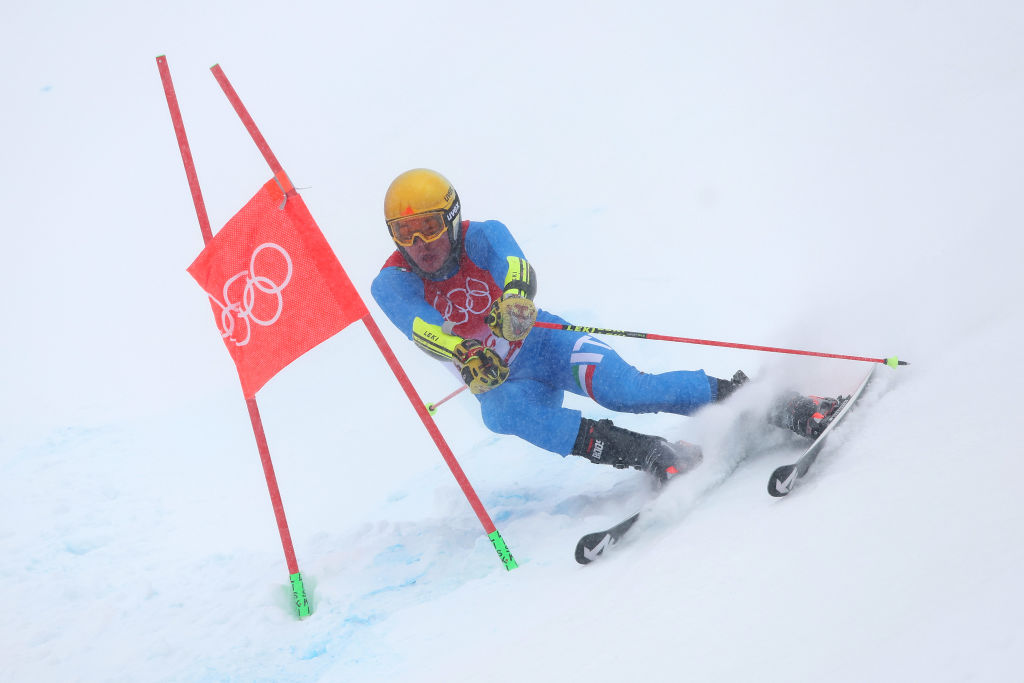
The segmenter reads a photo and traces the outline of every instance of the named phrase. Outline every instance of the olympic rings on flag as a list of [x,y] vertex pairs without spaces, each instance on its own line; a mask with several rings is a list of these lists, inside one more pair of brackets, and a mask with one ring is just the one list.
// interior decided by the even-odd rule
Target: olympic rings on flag
[[[274,243],[265,243],[258,246],[251,255],[249,269],[236,274],[225,282],[223,289],[224,304],[217,300],[213,295],[208,295],[221,309],[221,327],[222,337],[230,339],[237,346],[243,346],[249,343],[251,336],[251,323],[266,327],[274,324],[283,312],[283,300],[282,291],[289,283],[293,274],[293,265],[290,256],[285,249]],[[273,249],[284,259],[287,271],[282,283],[277,283],[267,276],[256,274],[256,259],[258,254],[265,249]],[[268,319],[260,319],[253,312],[258,291],[276,297],[277,304],[275,314]],[[246,278],[240,303],[232,301],[228,291],[239,278]],[[244,338],[240,340],[235,335],[236,327],[241,325],[235,321],[245,324]]]

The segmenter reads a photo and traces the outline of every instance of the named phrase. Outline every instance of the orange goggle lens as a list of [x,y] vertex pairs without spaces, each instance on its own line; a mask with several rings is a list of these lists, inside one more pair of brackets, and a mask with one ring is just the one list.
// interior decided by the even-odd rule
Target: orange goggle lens
[[412,245],[415,237],[419,237],[423,242],[428,243],[436,240],[446,233],[447,228],[439,211],[430,213],[398,218],[388,222],[388,226],[395,243],[404,247],[408,247]]

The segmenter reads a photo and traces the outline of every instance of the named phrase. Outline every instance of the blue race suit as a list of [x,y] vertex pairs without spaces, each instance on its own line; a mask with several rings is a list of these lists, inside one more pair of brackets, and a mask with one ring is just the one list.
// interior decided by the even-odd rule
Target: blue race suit
[[[570,454],[579,430],[582,413],[562,406],[564,391],[589,397],[610,410],[635,413],[666,412],[687,415],[716,398],[718,381],[699,370],[646,374],[627,364],[608,344],[585,333],[536,328],[523,341],[510,343],[494,335],[484,321],[494,300],[500,298],[513,259],[526,260],[508,229],[500,221],[462,222],[463,252],[450,271],[430,280],[414,273],[401,251],[394,252],[372,284],[371,294],[390,320],[421,347],[443,359],[452,356],[432,340],[449,335],[448,339],[474,338],[496,351],[511,367],[507,380],[492,390],[477,395],[485,425],[496,433],[516,435],[539,447],[564,456]],[[537,320],[565,324],[564,319],[540,309]]]

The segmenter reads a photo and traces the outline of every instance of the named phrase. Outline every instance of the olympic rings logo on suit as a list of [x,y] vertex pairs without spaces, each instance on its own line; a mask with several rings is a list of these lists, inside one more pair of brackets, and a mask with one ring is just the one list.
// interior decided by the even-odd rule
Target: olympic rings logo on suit
[[465,287],[451,290],[444,297],[444,311],[439,306],[441,293],[436,294],[432,306],[441,312],[445,320],[456,325],[466,322],[471,314],[480,314],[489,311],[492,301],[492,297],[488,285],[484,282],[475,278],[467,277]]
[[[230,339],[239,347],[247,345],[251,338],[251,323],[266,327],[274,324],[283,312],[283,300],[282,291],[289,283],[293,274],[293,265],[290,256],[284,248],[274,243],[264,243],[255,248],[250,259],[249,269],[241,272],[228,279],[223,286],[223,304],[212,295],[208,295],[221,309],[220,322],[222,337]],[[256,259],[258,254],[265,249],[271,249],[277,252],[283,259],[287,269],[283,282],[278,284],[265,275],[256,275]],[[268,319],[259,319],[253,312],[258,292],[276,297],[277,303],[276,312]],[[229,289],[239,278],[246,278],[240,302],[231,301]],[[243,339],[236,338],[236,327],[241,325],[237,321],[244,324],[245,330]]]

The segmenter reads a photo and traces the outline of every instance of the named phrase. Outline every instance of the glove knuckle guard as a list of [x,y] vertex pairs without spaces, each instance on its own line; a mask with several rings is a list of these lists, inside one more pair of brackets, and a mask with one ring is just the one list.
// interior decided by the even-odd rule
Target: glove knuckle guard
[[501,384],[508,377],[509,369],[502,359],[492,350],[485,347],[476,340],[470,339],[462,342],[456,346],[453,356],[453,360],[464,381],[469,387],[472,393],[477,394],[485,392]]

